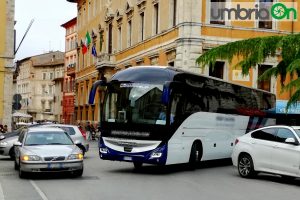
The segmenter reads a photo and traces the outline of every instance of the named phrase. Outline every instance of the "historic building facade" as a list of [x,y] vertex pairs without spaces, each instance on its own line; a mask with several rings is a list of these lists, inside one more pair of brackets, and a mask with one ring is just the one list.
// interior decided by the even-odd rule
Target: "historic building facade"
[[[300,31],[299,21],[282,21],[278,20],[260,21],[232,21],[212,20],[210,13],[212,5],[217,2],[232,2],[227,0],[141,0],[66,0],[77,3],[78,9],[77,21],[78,31],[78,66],[76,70],[76,79],[78,98],[77,120],[98,120],[98,105],[96,101],[95,106],[87,105],[88,92],[94,80],[102,78],[109,79],[115,72],[132,66],[147,65],[161,65],[174,67],[219,78],[251,87],[263,89],[275,93],[280,100],[287,100],[290,96],[289,92],[281,93],[280,83],[275,78],[258,82],[258,77],[265,70],[276,65],[280,56],[268,59],[258,67],[251,69],[248,76],[242,76],[240,68],[235,68],[236,58],[231,64],[224,60],[219,60],[213,71],[210,67],[200,68],[195,61],[202,53],[218,45],[237,40],[261,36],[282,35],[295,33]],[[97,56],[92,55],[94,48],[97,52]],[[101,98],[101,92],[99,92],[97,99]],[[87,44],[87,52],[84,50]]]
[[76,44],[77,40],[77,19],[76,17],[61,25],[63,27],[66,29],[65,44],[65,71],[63,85],[63,95],[62,112],[63,118],[62,116],[62,121],[67,124],[76,124],[75,101],[75,70],[77,66],[77,48]]
[[47,120],[60,122],[62,117],[61,114],[61,106],[63,98],[61,87],[64,74],[64,52],[56,51],[34,56],[25,58],[17,62],[18,74],[16,86],[17,90],[16,93],[22,96],[21,104],[22,106],[20,112],[32,115],[34,121]]
[[0,124],[8,125],[9,129],[11,128],[12,118],[12,107],[13,75],[14,63],[13,65],[14,53],[14,34],[15,36],[14,30],[14,26],[15,22],[14,20],[15,0],[4,0],[0,2],[0,60]]

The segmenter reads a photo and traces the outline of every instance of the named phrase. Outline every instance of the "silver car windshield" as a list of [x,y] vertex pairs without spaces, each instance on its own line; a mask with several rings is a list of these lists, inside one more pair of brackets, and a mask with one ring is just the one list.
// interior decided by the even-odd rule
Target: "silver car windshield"
[[73,145],[73,142],[67,134],[68,133],[62,132],[33,132],[27,134],[26,139],[24,144],[25,146],[44,145]]

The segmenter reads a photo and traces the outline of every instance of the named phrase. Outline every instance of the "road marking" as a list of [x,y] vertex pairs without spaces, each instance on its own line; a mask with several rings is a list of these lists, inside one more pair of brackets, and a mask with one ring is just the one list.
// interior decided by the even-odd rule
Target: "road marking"
[[1,183],[0,184],[0,200],[5,200],[3,191]]
[[30,182],[34,188],[36,190],[43,200],[48,200],[48,199],[44,193],[42,191],[35,183],[34,181],[30,180]]

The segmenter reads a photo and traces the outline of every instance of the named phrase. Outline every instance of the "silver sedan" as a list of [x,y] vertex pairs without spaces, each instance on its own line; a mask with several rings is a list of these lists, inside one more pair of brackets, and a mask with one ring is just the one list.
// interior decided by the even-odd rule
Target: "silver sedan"
[[[83,170],[83,155],[81,149],[76,146],[73,142],[69,135],[61,129],[57,128],[41,127],[37,127],[35,128],[30,128],[26,129],[21,132],[17,142],[14,144],[16,157],[15,158],[15,169],[18,169],[20,178],[24,178],[29,172],[33,173],[46,172],[71,172],[75,176],[82,176]],[[76,140],[75,143],[79,143]]]

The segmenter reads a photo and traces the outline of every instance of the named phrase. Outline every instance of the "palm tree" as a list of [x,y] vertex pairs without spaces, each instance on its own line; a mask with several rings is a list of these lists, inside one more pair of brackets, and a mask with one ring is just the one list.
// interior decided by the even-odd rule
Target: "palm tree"
[[[280,77],[280,81],[282,86],[282,91],[294,89],[295,93],[290,98],[287,104],[287,108],[296,103],[300,98],[300,34],[292,34],[290,35],[260,37],[236,41],[219,46],[209,50],[199,57],[196,61],[202,68],[208,65],[213,67],[217,59],[228,60],[230,64],[234,56],[235,57],[239,58],[239,62],[233,67],[241,67],[242,71],[242,74],[247,75],[251,67],[255,67],[256,65],[264,62],[266,58],[275,56],[276,55],[281,55],[281,58],[279,62],[276,66],[265,71],[259,78],[259,80],[264,80],[273,76]],[[289,73],[293,78],[295,73],[298,77],[285,84],[285,79]]]

